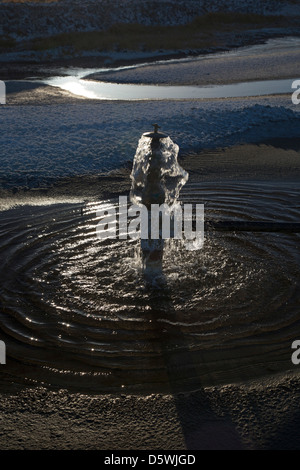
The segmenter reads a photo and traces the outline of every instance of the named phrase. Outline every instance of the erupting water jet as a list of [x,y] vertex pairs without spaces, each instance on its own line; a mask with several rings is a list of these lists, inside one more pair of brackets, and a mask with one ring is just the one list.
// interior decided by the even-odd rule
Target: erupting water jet
[[179,149],[178,145],[173,142],[169,136],[158,131],[159,127],[158,124],[153,124],[155,131],[144,133],[140,138],[134,159],[131,177],[132,183],[130,197],[131,201],[135,204],[146,207],[148,211],[148,239],[141,239],[141,245],[144,271],[161,272],[164,242],[161,235],[161,223],[160,226],[160,237],[157,239],[151,239],[150,228],[151,230],[151,208],[153,204],[161,205],[166,204],[171,210],[176,203],[181,189],[188,180],[188,173],[179,165],[177,160]]

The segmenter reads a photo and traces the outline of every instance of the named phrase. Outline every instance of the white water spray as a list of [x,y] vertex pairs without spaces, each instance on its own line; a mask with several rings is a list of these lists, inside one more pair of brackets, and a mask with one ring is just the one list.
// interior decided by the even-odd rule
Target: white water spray
[[[143,134],[139,141],[133,163],[133,167],[131,175],[132,184],[130,198],[133,203],[141,206],[143,205],[147,207],[149,216],[148,223],[148,227],[151,228],[151,204],[166,204],[170,210],[173,210],[177,202],[179,195],[181,189],[188,180],[188,174],[177,162],[179,147],[170,138],[164,134],[158,132],[158,125],[154,124],[154,132]],[[157,274],[161,272],[161,268],[164,242],[161,235],[159,239],[152,239],[149,235],[149,240],[141,240],[141,246],[143,257],[143,263],[145,271]]]

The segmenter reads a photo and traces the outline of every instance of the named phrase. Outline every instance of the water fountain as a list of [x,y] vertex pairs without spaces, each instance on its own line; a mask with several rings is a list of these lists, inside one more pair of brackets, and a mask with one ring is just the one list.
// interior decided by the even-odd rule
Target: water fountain
[[[101,239],[96,236],[98,207],[117,207],[117,198],[86,203],[83,216],[79,203],[23,206],[1,212],[0,254],[3,260],[0,271],[0,334],[7,347],[7,365],[1,376],[0,384],[24,384],[102,393],[191,391],[200,386],[208,386],[268,375],[270,371],[281,372],[291,368],[291,339],[300,336],[299,311],[300,294],[299,283],[299,186],[297,182],[223,181],[218,182],[191,180],[186,184],[189,175],[177,162],[179,147],[155,125],[154,131],[143,134],[138,143],[132,171],[131,201],[139,206],[165,203],[171,208],[176,204],[206,204],[205,248],[196,252],[180,248],[183,244],[171,241],[122,238]],[[145,269],[140,271],[140,259],[134,255],[141,251]]]
[[177,160],[179,148],[167,135],[158,131],[159,127],[158,124],[153,124],[154,131],[144,133],[139,141],[136,153],[134,158],[131,176],[132,184],[130,198],[133,203],[147,208],[148,214],[148,239],[141,239],[141,245],[142,255],[145,272],[151,272],[151,275],[160,273],[163,253],[164,242],[161,232],[161,220],[160,218],[159,238],[155,239],[151,236],[151,211],[152,205],[156,204],[160,206],[165,203],[171,211],[175,206],[181,189],[188,179],[188,173],[179,165]]
[[[152,205],[165,206],[174,214],[174,207],[179,206],[178,199],[181,190],[188,180],[189,174],[178,163],[177,159],[179,150],[178,145],[174,143],[168,135],[158,131],[159,125],[153,123],[154,131],[146,132],[140,138],[134,159],[131,175],[132,183],[130,197],[132,203],[147,209],[147,222],[148,239],[141,238],[142,258],[144,273],[149,274],[150,279],[162,274],[162,265],[164,242],[162,235],[162,218],[160,212],[159,227],[159,238],[152,237],[152,226],[154,217],[152,209]],[[210,232],[279,232],[294,233],[299,232],[299,223],[244,220],[206,220],[204,224],[205,231]],[[171,224],[174,233],[174,221],[171,217]]]

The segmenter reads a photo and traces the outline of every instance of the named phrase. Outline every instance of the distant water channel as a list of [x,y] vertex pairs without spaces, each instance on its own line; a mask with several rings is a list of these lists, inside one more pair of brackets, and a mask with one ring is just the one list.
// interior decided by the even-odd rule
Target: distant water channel
[[70,76],[66,77],[54,77],[46,80],[47,85],[58,87],[75,95],[85,97],[89,99],[106,100],[147,100],[164,99],[168,100],[177,99],[197,99],[228,98],[254,96],[260,96],[290,93],[293,80],[289,79],[248,82],[217,86],[169,86],[126,84],[110,83],[98,81],[86,80],[77,76]]
[[[292,83],[297,77],[287,79],[255,81],[222,85],[198,86],[177,86],[110,83],[99,79],[99,75],[103,72],[142,67],[148,63],[115,68],[87,69],[66,69],[62,71],[62,76],[54,76],[43,81],[43,83],[68,91],[72,94],[90,99],[103,100],[124,100],[128,101],[139,100],[151,100],[198,99],[229,98],[255,96],[265,96],[275,94],[292,93]],[[271,51],[281,53],[286,50],[299,48],[300,38],[288,37],[269,40],[264,44],[262,44],[240,48],[231,51],[181,59],[161,60],[156,63],[165,64],[177,62],[195,61],[209,58],[213,60],[221,56],[231,57],[236,56],[246,56]],[[96,72],[97,80],[91,79]]]

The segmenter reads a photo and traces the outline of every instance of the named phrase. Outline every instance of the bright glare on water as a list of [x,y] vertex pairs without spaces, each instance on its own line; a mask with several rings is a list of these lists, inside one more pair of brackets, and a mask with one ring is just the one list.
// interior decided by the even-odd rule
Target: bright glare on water
[[181,99],[229,98],[238,97],[257,96],[290,93],[293,79],[259,81],[255,82],[240,83],[228,85],[199,87],[201,86],[170,86],[148,85],[137,85],[110,83],[82,79],[75,76],[67,77],[55,77],[45,80],[45,84],[58,87],[71,93],[80,96],[91,99],[106,100],[130,100]]

